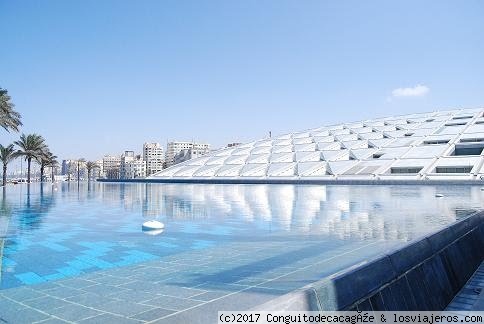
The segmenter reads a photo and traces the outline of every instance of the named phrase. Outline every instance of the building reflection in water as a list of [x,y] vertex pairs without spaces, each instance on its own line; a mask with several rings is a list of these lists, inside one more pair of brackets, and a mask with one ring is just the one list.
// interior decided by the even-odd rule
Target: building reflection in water
[[[149,219],[162,218],[164,222],[191,220],[201,221],[206,220],[225,222],[232,220],[265,224],[273,230],[309,235],[333,235],[339,238],[407,240],[426,232],[430,227],[435,228],[441,227],[473,211],[483,207],[483,193],[479,187],[462,186],[381,186],[253,185],[168,184],[97,184],[97,191],[102,192],[102,198],[105,203],[120,204],[127,210],[141,210],[144,218]],[[435,197],[435,193],[442,193],[444,198]]]
[[[6,195],[4,189],[0,207],[0,232],[5,238],[8,226],[13,231],[29,231],[41,227],[45,217],[56,204],[60,207],[73,200],[89,210],[99,210],[98,217],[112,217],[100,210],[119,210],[118,215],[133,215],[140,226],[144,221],[154,219],[164,222],[169,228],[170,222],[221,225],[252,228],[270,232],[275,235],[333,236],[337,238],[400,240],[408,240],[451,223],[475,210],[483,208],[484,202],[484,192],[477,186],[345,186],[301,185],[220,185],[198,184],[148,184],[83,183],[79,185],[59,184],[55,186],[22,186]],[[11,227],[10,217],[12,205],[20,217],[16,220],[15,227]],[[438,193],[443,194],[442,198],[434,197]]]

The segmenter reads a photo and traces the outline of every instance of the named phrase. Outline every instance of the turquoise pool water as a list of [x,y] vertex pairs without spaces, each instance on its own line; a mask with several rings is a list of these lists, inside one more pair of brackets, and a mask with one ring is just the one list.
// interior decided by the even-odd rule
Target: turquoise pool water
[[[278,242],[281,249],[295,241],[300,244],[306,241],[328,249],[361,241],[376,242],[372,247],[372,254],[403,244],[419,236],[435,231],[484,206],[484,193],[479,187],[463,186],[363,186],[253,185],[153,184],[68,183],[7,186],[0,197],[0,250],[1,266],[0,289],[53,281],[99,270],[126,266],[192,251],[213,249],[226,245],[229,256],[232,243],[257,242]],[[142,223],[153,218],[166,224],[164,232],[153,235],[142,231]],[[438,192],[443,198],[434,197]]]

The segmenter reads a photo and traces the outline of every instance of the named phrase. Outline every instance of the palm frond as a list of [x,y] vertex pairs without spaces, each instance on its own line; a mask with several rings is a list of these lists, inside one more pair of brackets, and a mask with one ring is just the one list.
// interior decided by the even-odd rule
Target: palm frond
[[0,88],[0,127],[1,127],[8,131],[12,130],[18,132],[19,128],[22,124],[21,119],[21,115],[14,110],[14,105],[11,101],[11,97],[8,94],[7,90]]

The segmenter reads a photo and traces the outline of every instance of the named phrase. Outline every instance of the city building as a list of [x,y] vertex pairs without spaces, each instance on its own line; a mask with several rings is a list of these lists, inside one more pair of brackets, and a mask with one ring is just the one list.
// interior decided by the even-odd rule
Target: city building
[[106,155],[105,155],[102,160],[102,167],[104,175],[105,178],[110,179],[119,179],[120,177],[120,172],[121,158],[120,156]]
[[129,179],[142,178],[146,177],[146,161],[144,161],[141,155],[135,155],[133,151],[125,151],[121,157],[120,170],[120,179]]
[[103,161],[102,159],[100,160],[95,161],[97,167],[93,168],[91,172],[91,175],[92,179],[104,178],[105,176],[104,170],[103,167]]
[[187,149],[185,149],[177,153],[174,158],[174,164],[176,164],[184,162],[188,160],[200,157],[206,155],[210,153],[210,149],[207,147],[201,147],[197,149],[193,148]]
[[162,171],[164,166],[165,158],[164,151],[162,147],[159,143],[143,143],[143,160],[146,161],[146,175],[148,176],[155,173]]
[[377,180],[407,181],[444,180],[451,181],[484,179],[484,109],[459,109],[384,118],[326,126],[259,140],[229,148],[222,149],[205,156],[187,161],[164,170],[150,177],[154,179],[178,179],[182,181],[189,179],[214,179],[229,181],[235,179],[240,182],[241,180],[270,182],[283,180],[297,182],[303,180],[307,182],[313,181],[358,180],[370,181]]
[[65,177],[68,181],[71,180],[77,179],[78,175],[78,167],[80,167],[79,177],[85,176],[84,175],[83,169],[84,165],[81,161],[78,165],[78,160],[68,159],[62,161],[61,168],[61,175],[65,176]]
[[62,160],[61,169],[61,175],[67,175],[70,171],[71,173],[73,172],[72,167],[74,164],[75,166],[77,162],[76,160],[64,159],[66,160]]
[[166,159],[166,167],[169,167],[175,164],[175,156],[180,152],[183,150],[187,150],[192,149],[197,152],[198,155],[198,151],[203,151],[210,150],[210,145],[208,144],[204,144],[192,142],[170,142],[167,144]]
[[227,146],[225,147],[229,148],[237,146],[243,144],[239,142],[233,142],[235,143],[231,143],[227,144]]

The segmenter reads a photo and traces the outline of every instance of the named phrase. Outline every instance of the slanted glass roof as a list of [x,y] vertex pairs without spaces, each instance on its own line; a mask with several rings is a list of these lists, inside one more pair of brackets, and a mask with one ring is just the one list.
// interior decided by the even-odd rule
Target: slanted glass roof
[[380,179],[400,180],[411,179],[439,179],[440,174],[452,174],[452,180],[484,180],[484,154],[477,155],[484,147],[484,109],[460,109],[455,110],[415,114],[325,126],[308,130],[262,139],[230,148],[221,149],[208,155],[172,166],[147,178],[161,180],[179,179],[179,181],[198,179],[203,182],[213,179],[230,181],[235,179],[238,181],[259,179],[268,182],[284,179],[296,180]]

